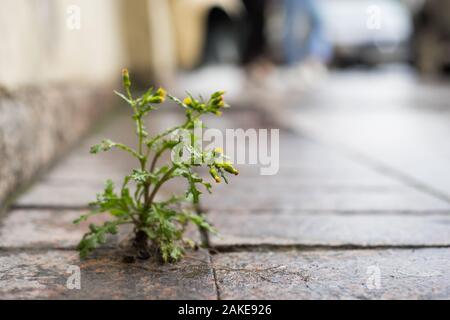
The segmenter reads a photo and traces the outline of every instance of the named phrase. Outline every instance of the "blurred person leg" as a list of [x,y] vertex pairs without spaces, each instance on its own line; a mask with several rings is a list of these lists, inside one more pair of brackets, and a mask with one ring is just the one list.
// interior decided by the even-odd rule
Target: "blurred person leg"
[[285,78],[287,84],[291,90],[302,91],[311,87],[326,71],[325,63],[329,61],[331,54],[330,46],[324,37],[320,10],[315,0],[283,0],[285,14],[284,29],[284,49],[285,63],[289,67],[286,71]]
[[326,39],[324,35],[322,19],[320,14],[320,10],[315,0],[303,0],[310,19],[311,26],[310,30],[310,34],[308,38],[307,50],[309,56],[314,58],[324,63],[328,62],[331,57],[331,49],[330,45]]
[[243,0],[243,3],[247,12],[245,22],[245,29],[246,35],[244,41],[244,49],[242,61],[244,65],[255,61],[265,55],[267,42],[265,36],[265,11],[267,0]]
[[330,47],[323,34],[322,22],[319,8],[314,0],[284,0],[285,16],[285,21],[284,26],[285,30],[284,39],[284,47],[286,64],[293,65],[307,58],[312,57],[324,62],[329,60],[331,53]]
[[284,27],[284,51],[285,61],[287,65],[292,65],[297,63],[305,55],[304,51],[304,47],[300,36],[301,30],[302,32],[299,22],[302,18],[301,16],[302,12],[303,0],[284,0],[284,11],[285,16]]
[[266,35],[266,19],[268,0],[242,0],[248,14],[244,22],[244,41],[243,46],[244,50],[242,60],[247,78],[247,90],[265,90],[276,89],[280,86],[275,75],[275,67],[273,63],[267,55],[267,51],[268,41]]

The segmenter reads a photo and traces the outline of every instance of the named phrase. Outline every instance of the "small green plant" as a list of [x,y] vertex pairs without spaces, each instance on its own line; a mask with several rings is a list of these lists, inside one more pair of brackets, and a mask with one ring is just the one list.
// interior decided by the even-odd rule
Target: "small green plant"
[[[133,113],[132,118],[136,127],[137,149],[109,140],[104,140],[89,151],[94,154],[116,148],[128,153],[137,160],[137,166],[129,175],[125,176],[119,192],[115,191],[113,182],[108,179],[103,193],[98,194],[95,202],[90,203],[91,211],[73,222],[76,224],[85,221],[91,216],[104,213],[110,214],[112,219],[101,225],[89,224],[90,231],[85,234],[77,247],[82,259],[99,245],[104,243],[108,234],[116,234],[120,225],[131,224],[134,228],[134,238],[133,245],[136,249],[138,258],[146,259],[155,254],[165,262],[175,262],[181,258],[187,246],[196,246],[195,242],[184,237],[187,224],[193,223],[203,230],[216,232],[197,210],[202,187],[211,193],[211,184],[203,179],[195,170],[199,166],[207,166],[214,181],[220,183],[222,178],[227,183],[226,173],[237,175],[238,172],[227,159],[220,147],[213,150],[202,150],[195,128],[201,125],[200,117],[206,114],[220,115],[222,109],[228,107],[223,98],[224,91],[217,91],[206,101],[201,98],[196,99],[190,94],[182,101],[168,94],[161,88],[155,90],[151,88],[138,98],[133,97],[131,91],[131,83],[128,71],[124,68],[122,77],[125,94],[114,92],[129,104]],[[184,123],[154,136],[149,136],[144,125],[144,118],[166,100],[166,95],[185,111],[186,119]],[[182,195],[173,195],[168,199],[157,202],[156,197],[162,186],[168,181],[175,178],[186,179],[187,191]],[[172,155],[171,160],[159,167],[158,161],[166,152]]]

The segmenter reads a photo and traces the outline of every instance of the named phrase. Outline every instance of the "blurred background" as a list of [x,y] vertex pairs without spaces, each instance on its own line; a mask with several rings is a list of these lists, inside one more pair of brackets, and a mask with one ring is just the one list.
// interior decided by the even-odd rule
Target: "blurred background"
[[[450,68],[450,1],[444,0],[133,0],[2,0],[0,19],[0,199],[4,199],[31,178],[87,131],[103,112],[113,105],[110,92],[119,85],[121,67],[128,67],[134,77],[134,83],[144,86],[151,84],[166,86],[173,93],[182,93],[186,90],[198,95],[221,87],[227,91],[229,100],[236,108],[249,107],[267,113],[267,117],[279,120],[278,126],[306,127],[314,131],[323,122],[334,129],[347,123],[327,123],[331,114],[352,121],[354,115],[370,115],[381,109],[416,106],[442,110],[448,107],[448,89],[445,78]],[[390,141],[378,132],[394,132],[400,124],[395,121],[375,127],[366,139],[382,139],[381,146]],[[348,129],[332,135],[348,140],[348,136],[359,135]],[[435,119],[408,129],[414,130],[436,124]],[[371,124],[380,124],[372,116],[363,130],[368,130]],[[349,124],[365,123],[359,118]]]
[[[0,84],[6,88],[72,80],[79,80],[95,82],[108,81],[116,76],[118,68],[126,65],[146,81],[152,81],[169,85],[185,73],[202,74],[203,69],[224,66],[246,73],[246,79],[262,83],[279,71],[284,76],[311,69],[329,67],[333,69],[355,67],[371,68],[393,63],[407,65],[422,75],[437,76],[448,72],[449,23],[447,0],[335,0],[176,0],[144,0],[122,1],[118,0],[82,1],[28,0],[8,1],[2,3],[3,8],[0,19],[2,34]],[[297,90],[301,85],[296,76],[291,86]],[[228,76],[237,75],[231,71],[227,71]]]

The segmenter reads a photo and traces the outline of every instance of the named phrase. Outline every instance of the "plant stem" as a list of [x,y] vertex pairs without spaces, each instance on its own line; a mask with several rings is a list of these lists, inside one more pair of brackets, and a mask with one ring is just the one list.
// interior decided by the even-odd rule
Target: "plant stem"
[[132,148],[125,145],[121,143],[115,143],[114,146],[125,151],[130,153],[131,154],[135,157],[139,159],[141,158],[140,154]]
[[156,194],[160,188],[166,181],[170,179],[171,174],[177,169],[177,166],[174,165],[161,179],[155,186],[152,192],[147,200],[147,205],[150,206],[153,202],[153,200],[156,195]]
[[138,129],[138,135],[139,139],[138,152],[140,156],[141,167],[142,166],[144,166],[140,169],[144,170],[145,168],[145,160],[146,160],[142,153],[143,135],[142,119],[140,115],[139,115],[136,120]]
[[151,172],[152,174],[155,169],[157,161],[165,149],[165,148],[161,150],[155,154],[152,160],[149,170],[150,174]]

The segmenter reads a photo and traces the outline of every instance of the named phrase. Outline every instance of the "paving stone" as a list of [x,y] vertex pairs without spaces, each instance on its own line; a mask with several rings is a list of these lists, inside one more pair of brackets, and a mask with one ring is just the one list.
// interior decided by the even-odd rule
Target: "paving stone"
[[213,255],[213,261],[221,299],[450,299],[450,248],[443,249],[397,250],[355,250],[260,252],[242,252]]
[[[25,193],[16,201],[15,206],[17,208],[31,207],[32,208],[36,207],[69,208],[87,208],[89,203],[95,201],[97,193],[102,193],[104,189],[104,181],[65,181],[44,180],[32,187],[29,191]],[[171,181],[167,182],[159,192],[156,198],[158,200],[169,197],[174,192],[179,192],[184,193],[187,188],[183,187],[187,184],[180,177]],[[118,191],[122,183],[125,172],[122,177],[111,178],[115,185],[115,190]],[[130,184],[130,189],[133,193],[134,186]]]
[[332,213],[322,214],[302,214],[302,212],[284,213],[280,212],[247,214],[222,211],[208,213],[208,220],[220,231],[220,235],[211,235],[210,239],[212,246],[257,245],[289,245],[334,246],[418,246],[422,245],[429,246],[450,246],[450,214],[445,215],[437,214],[410,215],[382,214],[365,214],[349,215]]
[[[116,251],[104,250],[81,262],[76,251],[47,250],[49,251],[0,251],[0,299],[168,299],[216,299],[216,292],[213,274],[209,264],[209,254],[204,251],[190,252],[182,262],[174,265],[161,265],[157,263],[148,261],[140,261],[130,264],[122,262],[123,255]],[[80,267],[81,290],[67,289],[67,283],[74,272],[74,267]]]
[[50,182],[46,183],[37,184],[31,189],[20,197],[15,204],[16,207],[37,207],[41,206],[46,207],[53,207],[57,208],[61,207],[72,208],[87,208],[90,202],[94,201],[97,193],[101,193],[103,189],[101,184],[85,184],[81,185],[78,183],[55,183]]
[[[450,197],[450,181],[448,177],[448,164],[450,156],[450,146],[447,140],[449,135],[450,107],[448,100],[448,84],[444,84],[436,91],[436,84],[426,85],[412,77],[407,80],[409,84],[404,88],[402,80],[392,87],[386,83],[386,76],[380,73],[374,81],[366,81],[370,76],[362,74],[349,74],[337,81],[334,77],[314,93],[315,98],[304,110],[305,102],[297,103],[295,116],[291,114],[285,119],[301,132],[335,145],[343,146],[363,154],[373,161],[374,160],[435,190]],[[399,91],[400,96],[393,98],[389,92],[403,86]],[[367,97],[383,87],[374,99]],[[359,86],[361,90],[355,90],[355,82],[360,82]],[[339,94],[329,94],[330,90],[334,91],[338,88]],[[324,89],[328,94],[322,95]],[[332,99],[332,104],[327,100]]]
[[[89,230],[88,226],[90,223],[101,224],[110,219],[107,214],[94,216],[87,222],[80,223],[80,225],[74,225],[72,222],[82,214],[86,214],[88,211],[70,210],[13,210],[0,220],[0,245],[5,248],[75,248],[78,243],[84,234]],[[124,225],[123,231],[117,236],[109,236],[108,246],[124,242],[127,238],[127,234],[132,231]]]
[[[449,135],[448,126],[450,114],[434,113],[425,114],[414,112],[392,113],[379,114],[375,117],[370,115],[360,116],[356,119],[351,116],[345,119],[339,115],[316,114],[302,115],[297,124],[309,133],[333,144],[337,143],[363,154],[376,163],[381,163],[402,175],[419,182],[450,197],[450,184],[445,174],[450,153],[445,138]],[[325,123],[330,130],[324,130],[313,123]],[[390,132],[389,136],[380,134],[380,132]]]
[[[89,223],[100,224],[112,219],[109,215],[105,214],[93,216],[87,222],[83,222],[78,225],[71,223],[82,214],[86,214],[88,211],[72,210],[13,210],[0,220],[0,247],[6,248],[75,248],[82,237],[89,229]],[[109,235],[107,243],[101,247],[109,247],[116,246],[125,247],[130,245],[133,231],[131,225],[124,225],[119,228],[119,235]],[[197,227],[189,226],[186,231],[186,237],[190,238],[199,243],[200,237]]]
[[400,187],[393,189],[364,189],[358,190],[346,188],[336,189],[332,192],[314,189],[292,187],[290,191],[275,187],[271,187],[270,183],[262,185],[257,183],[252,187],[241,188],[237,182],[222,192],[217,192],[203,198],[203,206],[210,209],[219,210],[265,210],[270,211],[282,209],[311,210],[346,210],[353,211],[376,210],[394,211],[398,210],[427,211],[450,210],[450,203],[439,199],[427,194],[408,187]]
[[305,136],[300,132],[297,134],[287,134],[282,131],[280,134],[280,142],[279,146],[280,154],[280,167],[293,167],[313,169],[324,168],[340,168],[348,171],[359,170],[370,171],[374,172],[371,168],[355,160],[345,153],[341,152],[337,149],[334,149],[318,140],[313,140],[314,137]]
[[261,166],[257,165],[236,165],[239,172],[239,176],[231,179],[232,185],[265,184],[271,185],[302,186],[311,186],[315,187],[320,186],[328,187],[326,186],[361,187],[395,187],[405,185],[399,181],[366,168],[362,168],[357,166],[352,167],[318,166],[311,166],[291,167],[281,166],[275,175],[261,175]]
[[97,184],[102,183],[108,179],[119,180],[134,167],[133,163],[129,158],[124,159],[119,157],[120,153],[119,151],[111,151],[109,155],[118,158],[109,159],[104,156],[107,154],[96,155],[92,155],[88,158],[82,160],[69,158],[56,166],[46,175],[39,180],[38,183],[42,183],[49,182],[55,184],[59,183],[60,185],[73,183],[78,184],[83,182],[87,184]]
[[[267,182],[278,181],[288,183],[294,182],[300,184],[312,184],[316,185],[325,184],[354,185],[395,186],[404,185],[398,180],[376,171],[369,167],[349,158],[337,153],[328,147],[324,146],[306,139],[300,135],[293,137],[291,135],[281,134],[279,159],[274,159],[272,161],[279,160],[278,166],[279,170],[275,175],[269,176],[261,176],[261,169],[268,166],[260,164],[236,165],[240,171],[239,181],[245,180],[252,181],[261,179],[261,182]],[[243,148],[242,144],[238,149]]]

